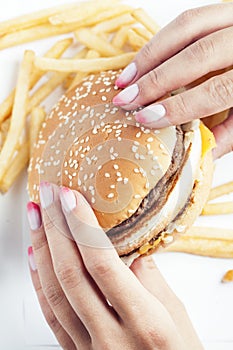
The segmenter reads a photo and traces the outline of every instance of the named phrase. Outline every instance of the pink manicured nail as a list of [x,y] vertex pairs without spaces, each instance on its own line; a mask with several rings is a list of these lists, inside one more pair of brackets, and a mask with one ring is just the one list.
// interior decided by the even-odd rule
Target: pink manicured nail
[[51,184],[47,182],[41,182],[40,187],[40,199],[42,208],[45,209],[49,207],[53,202],[54,198],[53,197],[53,190]]
[[34,257],[33,248],[30,246],[28,249],[28,259],[30,267],[32,271],[36,271],[37,269]]
[[30,227],[32,230],[36,230],[39,229],[42,223],[41,215],[39,206],[35,203],[33,202],[29,202],[27,205],[27,211],[28,219]]
[[165,116],[166,115],[166,111],[165,107],[161,104],[156,104],[158,105],[153,105],[142,110],[137,113],[135,117],[136,121],[140,123],[147,124],[152,127],[155,128],[162,128],[166,127],[171,126],[171,124]]
[[139,90],[137,83],[132,85],[122,91],[117,95],[113,98],[113,103],[117,105],[123,105],[128,104],[134,101],[137,96],[138,96]]
[[120,87],[118,88],[123,88],[127,86],[135,77],[137,73],[137,68],[135,63],[134,62],[130,64],[125,68],[116,81],[116,86]]
[[66,187],[62,187],[60,190],[60,198],[62,206],[67,213],[71,212],[76,206],[77,205],[76,200],[76,198],[73,192],[73,191]]

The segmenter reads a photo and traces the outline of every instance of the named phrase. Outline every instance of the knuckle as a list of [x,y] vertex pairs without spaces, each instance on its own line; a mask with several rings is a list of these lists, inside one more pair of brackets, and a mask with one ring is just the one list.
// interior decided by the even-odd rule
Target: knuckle
[[62,290],[56,286],[52,284],[48,284],[43,287],[43,291],[46,298],[51,307],[55,307],[61,305],[64,299],[64,294]]
[[152,349],[157,348],[162,350],[164,349],[168,349],[170,348],[168,340],[168,334],[166,334],[162,332],[157,330],[156,327],[152,326],[148,326],[143,329],[144,330],[139,330],[139,336],[142,342],[143,348],[150,349]]
[[195,9],[190,9],[183,12],[176,18],[176,21],[177,25],[183,28],[184,26],[186,27],[190,26],[195,19],[198,18],[198,17],[200,13],[200,9],[198,8],[193,8]]
[[208,81],[207,86],[207,92],[212,102],[216,105],[220,107],[224,107],[230,103],[232,103],[233,97],[233,80],[225,76],[220,76],[218,77],[212,78]]
[[153,49],[152,44],[153,43],[149,42],[142,48],[141,55],[141,59],[144,60],[144,59],[147,60],[151,60],[151,58],[152,58],[154,54],[153,53]]
[[53,228],[54,230],[54,221],[52,219],[48,218],[44,221],[44,229],[46,233],[47,231],[47,233],[51,231]]
[[106,261],[106,259],[100,257],[94,256],[87,260],[86,264],[88,271],[90,271],[91,274],[97,275],[101,277],[105,277],[112,274],[112,268],[110,263],[109,265],[109,261]]
[[39,251],[44,248],[47,244],[47,241],[43,235],[43,237],[39,237],[39,239],[37,235],[37,238],[34,240],[33,245],[33,249],[34,253]]
[[211,38],[209,37],[207,37],[197,41],[191,45],[189,47],[186,51],[187,59],[189,60],[196,61],[200,63],[202,63],[213,56],[215,53],[215,45]]
[[46,320],[48,324],[52,330],[55,334],[58,333],[61,328],[61,326],[56,317],[52,311],[45,311],[44,314]]
[[72,289],[78,286],[81,282],[82,270],[81,266],[68,264],[66,263],[62,263],[57,266],[56,265],[55,272],[57,277],[62,286],[66,289]]
[[[177,95],[172,98],[171,99],[173,105],[172,106],[172,110],[175,111],[174,116],[175,116],[180,119],[182,119],[179,117],[183,117],[185,118],[188,114],[188,107],[185,99],[182,93]],[[170,117],[172,123],[175,122],[173,123],[177,122],[174,120],[174,121],[172,120],[173,116],[173,112]]]
[[[165,77],[162,70],[158,66],[156,69],[152,70],[143,78],[142,78],[140,86],[140,92],[142,96],[144,95],[153,94],[153,90],[158,91],[160,91],[161,94],[165,94],[166,93],[165,82]],[[148,88],[149,86],[149,90],[148,92]]]

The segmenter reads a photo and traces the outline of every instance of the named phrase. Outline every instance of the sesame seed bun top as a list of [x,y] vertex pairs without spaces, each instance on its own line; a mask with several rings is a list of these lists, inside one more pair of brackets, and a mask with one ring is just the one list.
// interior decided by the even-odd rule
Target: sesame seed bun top
[[160,130],[147,129],[135,122],[134,113],[125,111],[111,103],[112,99],[118,92],[114,83],[120,71],[110,71],[90,76],[61,98],[43,124],[29,167],[29,173],[28,188],[31,200],[39,203],[39,183],[44,180],[60,185],[64,185],[81,192],[92,206],[101,226],[107,230],[119,224],[134,214],[142,201],[157,184],[167,171],[171,163],[173,151],[176,143],[176,127],[171,127]]

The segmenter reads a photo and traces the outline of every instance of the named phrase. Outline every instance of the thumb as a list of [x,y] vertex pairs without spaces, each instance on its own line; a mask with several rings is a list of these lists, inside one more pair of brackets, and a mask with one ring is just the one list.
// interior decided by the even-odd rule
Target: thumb
[[220,158],[222,156],[232,151],[233,151],[233,110],[232,108],[228,117],[225,121],[218,125],[213,128],[212,131],[214,133],[217,145],[217,146],[213,151],[213,155],[214,159]]

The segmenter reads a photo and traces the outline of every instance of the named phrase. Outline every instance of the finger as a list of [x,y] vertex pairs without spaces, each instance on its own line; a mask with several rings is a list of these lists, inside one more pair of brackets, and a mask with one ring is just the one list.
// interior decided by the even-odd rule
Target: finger
[[211,33],[233,25],[232,10],[233,6],[232,2],[227,4],[218,4],[192,9],[184,12],[157,33],[153,38],[136,56],[133,62],[128,66],[126,68],[116,81],[116,85],[121,88],[126,87],[129,83],[133,83],[150,71],[195,41]]
[[[54,269],[57,277],[69,302],[89,332],[91,337],[108,332],[112,332],[117,323],[114,311],[108,304],[105,298],[96,285],[83,264],[80,254],[74,241],[70,236],[69,228],[66,223],[61,207],[59,196],[59,187],[47,183],[40,186],[40,196],[43,207],[42,212],[44,225],[47,238],[52,258]],[[46,202],[48,197],[50,201]]]
[[[218,75],[191,89],[162,101],[162,103],[153,104],[138,112],[135,117],[137,122],[139,122],[150,128],[161,128],[173,125],[178,125],[201,117],[205,117],[225,110],[233,106],[233,69],[223,74]],[[229,121],[223,125],[223,129],[227,124],[227,132],[229,132],[229,128],[231,124],[231,121]],[[228,141],[230,139],[225,132]]]
[[153,70],[152,70],[137,81],[137,83],[130,86],[118,94],[112,101],[116,104],[122,106],[126,105],[126,109],[129,109],[128,105],[145,106],[163,96],[167,93],[187,85],[197,79],[210,72],[222,69],[232,65],[233,46],[228,44],[232,41],[233,33],[233,26],[221,30],[203,38],[189,46]]
[[32,247],[29,247],[28,252],[28,256],[31,276],[33,285],[36,292],[39,303],[42,311],[47,322],[63,349],[72,350],[76,350],[76,347],[74,343],[71,338],[61,325],[57,319],[49,304],[48,303],[43,291],[36,266]]
[[[151,305],[151,295],[142,285],[133,274],[120,259],[107,236],[99,226],[92,210],[82,195],[76,191],[65,189],[60,195],[63,211],[73,236],[76,241],[84,263],[90,274],[102,292],[122,319],[128,322],[129,318],[133,322],[137,320],[142,309],[148,309],[146,305]],[[164,307],[155,299],[153,302],[153,308],[156,307],[156,311],[158,315],[164,315]],[[84,220],[86,216],[90,217],[88,221]]]
[[37,204],[30,202],[27,207],[28,218],[31,230],[31,238],[37,269],[43,292],[48,302],[58,321],[70,336],[76,345],[78,344],[87,346],[90,342],[89,334],[73,310],[64,294],[63,290],[59,284],[54,271],[47,241],[42,223],[41,215],[39,206]]
[[137,277],[144,287],[160,301],[166,308],[173,319],[176,326],[178,330],[188,344],[190,339],[197,339],[196,347],[195,347],[193,343],[193,348],[200,348],[200,344],[198,338],[186,312],[185,307],[170,288],[164,278],[155,264],[153,259],[151,256],[138,258],[134,261],[130,268]]
[[220,124],[216,126],[211,130],[214,134],[216,140],[217,146],[213,151],[213,155],[214,159],[220,158],[222,156],[232,151],[233,151],[233,109],[231,109],[230,113],[227,119]]

